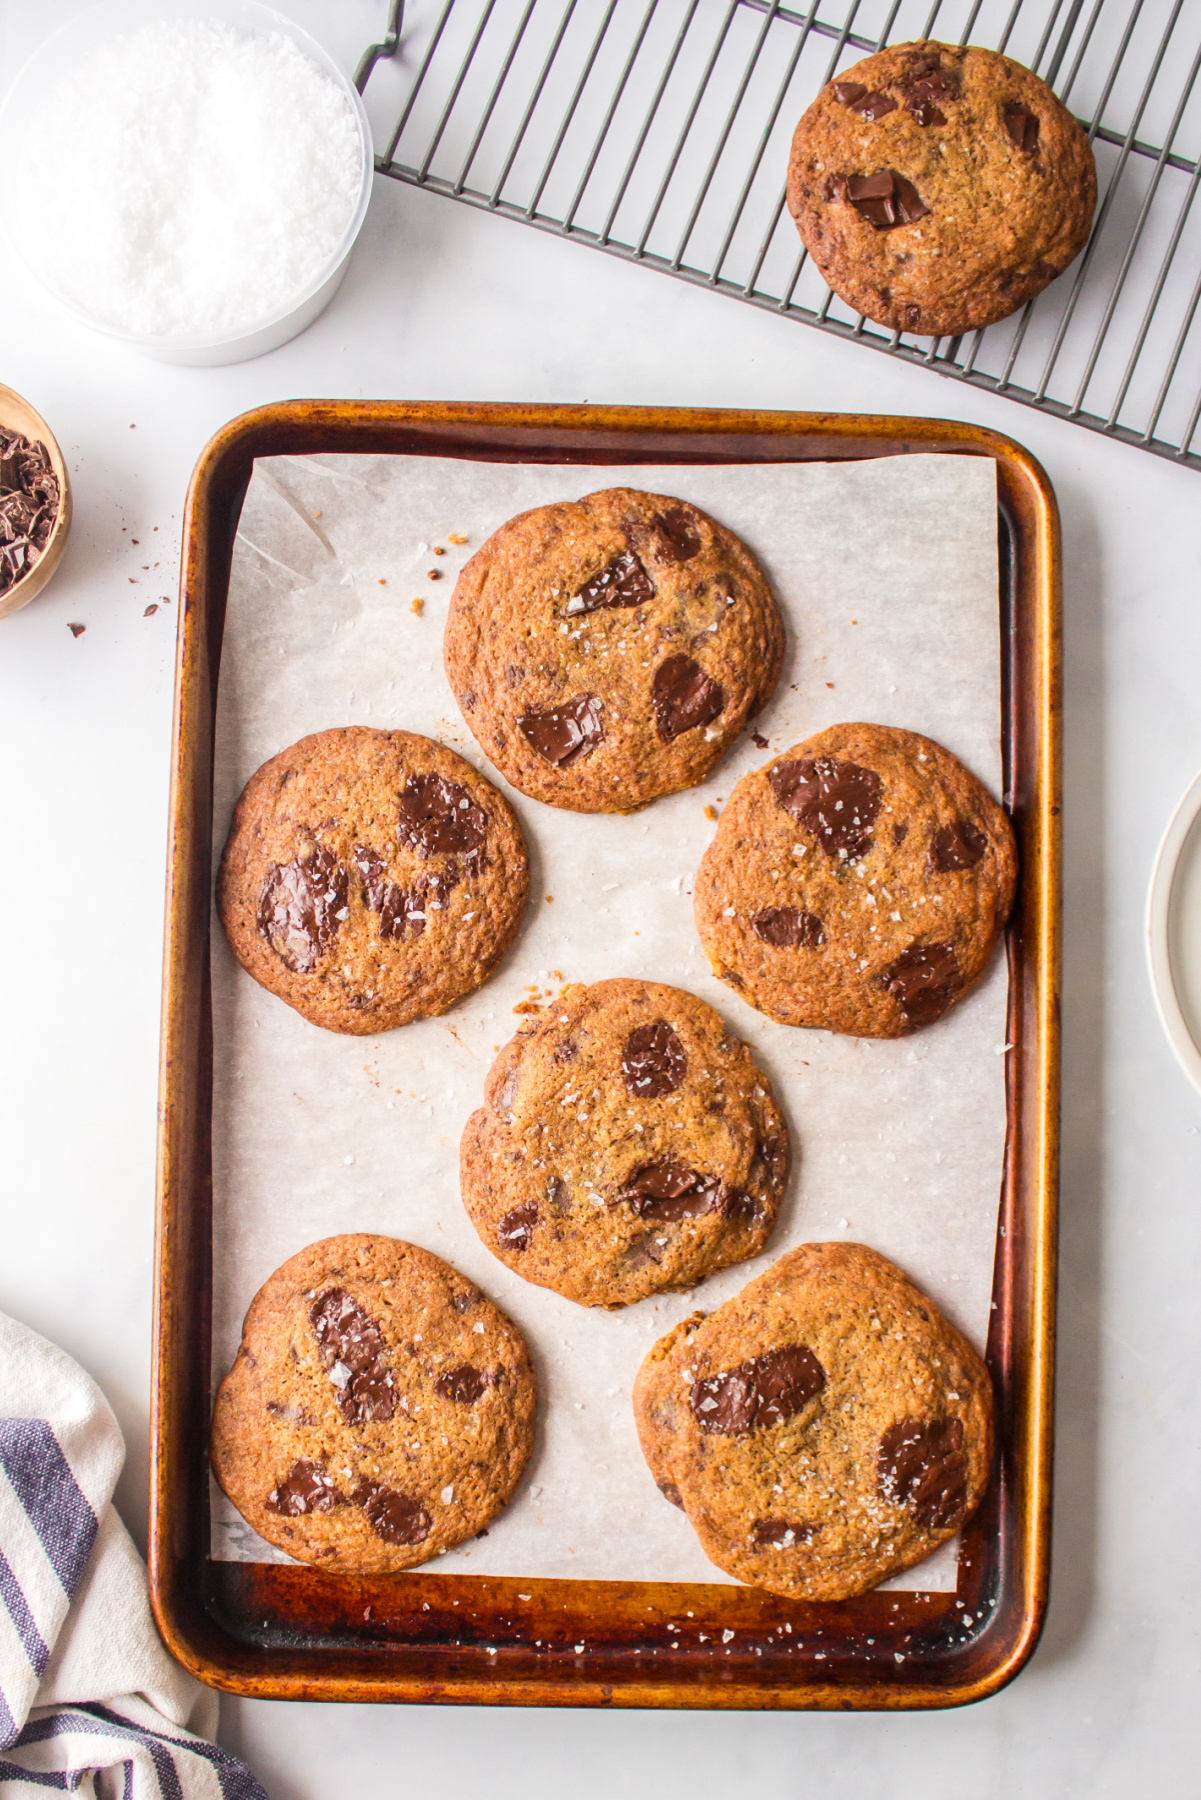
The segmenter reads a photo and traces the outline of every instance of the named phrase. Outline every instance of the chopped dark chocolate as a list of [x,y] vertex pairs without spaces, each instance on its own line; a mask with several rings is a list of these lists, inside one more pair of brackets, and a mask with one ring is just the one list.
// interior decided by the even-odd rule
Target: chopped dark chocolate
[[535,752],[545,760],[559,767],[568,767],[591,754],[604,737],[601,719],[601,702],[594,696],[586,694],[574,697],[554,707],[529,709],[517,719],[521,731]]
[[26,575],[44,551],[60,511],[61,491],[47,448],[38,441],[0,428],[0,597]]
[[832,91],[839,103],[849,107],[854,108],[860,100],[866,96],[869,90],[864,84],[851,81],[834,82]]
[[866,94],[851,105],[851,110],[869,122],[874,122],[898,109],[898,102],[891,96],[881,91],[874,91]]
[[435,773],[410,776],[399,798],[398,838],[424,861],[440,854],[462,854],[469,859],[477,857],[485,842],[488,823],[487,813],[471,799],[466,788]]
[[618,1203],[628,1203],[639,1217],[657,1222],[674,1223],[684,1219],[700,1217],[724,1205],[723,1184],[719,1177],[702,1173],[672,1158],[661,1158],[636,1168],[618,1195]]
[[719,716],[725,703],[724,690],[692,658],[678,654],[667,658],[656,671],[652,686],[652,696],[658,735],[662,741],[669,742],[689,731],[710,723]]
[[384,860],[368,847],[356,845],[353,854],[355,866],[362,879],[364,901],[370,911],[378,914],[380,919],[380,937],[388,939],[417,939],[423,934],[427,920],[427,909],[440,905],[438,888],[425,882],[407,891],[386,878]]
[[883,971],[879,978],[881,985],[896,998],[907,1025],[914,1028],[933,1023],[945,1012],[961,986],[961,974],[953,946],[945,944],[913,945]]
[[621,1053],[621,1065],[626,1087],[630,1093],[640,1098],[660,1098],[672,1093],[681,1085],[687,1070],[687,1057],[679,1037],[667,1021],[661,1019],[635,1029],[628,1037]]
[[985,834],[969,821],[958,819],[936,832],[931,847],[931,864],[937,871],[947,871],[969,869],[977,865],[986,853],[988,839]]
[[880,1440],[877,1456],[877,1489],[883,1497],[911,1510],[918,1524],[928,1530],[947,1530],[961,1523],[965,1509],[967,1482],[967,1459],[963,1452],[963,1424],[957,1417],[929,1420],[905,1419],[888,1428]]
[[389,1543],[400,1546],[411,1546],[421,1543],[429,1534],[432,1522],[429,1514],[418,1500],[386,1486],[363,1478],[352,1496],[353,1502],[360,1506],[375,1533]]
[[318,1344],[321,1363],[337,1393],[337,1403],[346,1423],[354,1425],[393,1418],[399,1399],[378,1325],[344,1289],[328,1288],[313,1301],[309,1315]]
[[257,910],[257,931],[288,969],[297,973],[312,973],[348,915],[348,874],[331,850],[320,845],[285,865],[271,865],[264,881]]
[[809,1542],[815,1533],[816,1527],[809,1523],[801,1521],[792,1521],[780,1518],[755,1520],[751,1530],[752,1541],[757,1547],[784,1549]]
[[603,608],[631,608],[653,598],[655,587],[640,559],[632,550],[618,552],[602,570],[592,577],[569,599],[563,611],[565,617],[579,616]]
[[752,928],[761,941],[778,948],[819,947],[826,942],[824,927],[820,918],[809,912],[789,907],[763,909],[751,918]]
[[799,1412],[825,1386],[825,1371],[806,1345],[791,1345],[764,1353],[722,1373],[695,1382],[690,1389],[690,1406],[704,1432],[726,1435],[746,1435],[756,1429],[776,1426]]
[[693,513],[682,505],[655,515],[649,523],[654,534],[655,550],[660,561],[682,563],[695,558],[703,546]]
[[489,1385],[488,1376],[470,1365],[463,1364],[436,1377],[434,1384],[435,1392],[441,1397],[462,1405],[476,1403]]
[[269,1510],[285,1516],[303,1516],[316,1513],[327,1513],[344,1500],[323,1462],[301,1459],[296,1461],[289,1473],[267,1496],[266,1504]]
[[532,1240],[534,1227],[538,1221],[539,1210],[536,1202],[527,1201],[503,1215],[497,1226],[497,1239],[502,1249],[525,1252]]
[[875,230],[887,230],[915,222],[928,215],[930,209],[925,205],[913,184],[896,170],[884,169],[865,176],[852,175],[845,178],[845,197]]
[[865,854],[872,844],[872,828],[882,802],[883,786],[880,777],[874,771],[848,761],[827,757],[779,762],[769,771],[768,779],[779,804],[803,826],[815,834],[826,855],[858,858]]
[[917,123],[922,127],[946,125],[947,120],[939,104],[958,98],[958,87],[950,75],[937,67],[917,75],[902,85],[908,108]]
[[1003,119],[1008,136],[1016,147],[1027,155],[1033,155],[1038,146],[1040,123],[1038,117],[1023,106],[1015,102],[1005,104],[1003,111]]

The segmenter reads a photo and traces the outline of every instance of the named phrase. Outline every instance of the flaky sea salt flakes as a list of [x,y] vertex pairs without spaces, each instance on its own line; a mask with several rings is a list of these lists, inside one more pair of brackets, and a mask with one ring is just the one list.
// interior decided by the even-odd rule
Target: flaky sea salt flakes
[[142,335],[183,336],[232,332],[285,311],[329,262],[353,217],[362,181],[362,146],[357,119],[346,94],[286,36],[247,34],[217,20],[193,18],[152,22],[93,50],[50,94],[35,119],[11,177],[38,202],[17,210],[28,255],[54,288],[100,324]]

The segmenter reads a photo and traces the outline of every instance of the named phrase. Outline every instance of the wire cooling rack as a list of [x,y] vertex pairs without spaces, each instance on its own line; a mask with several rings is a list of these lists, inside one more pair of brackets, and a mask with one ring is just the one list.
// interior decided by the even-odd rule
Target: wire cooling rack
[[[1189,223],[1201,172],[1201,38],[1196,0],[817,0],[808,12],[770,0],[424,0],[391,0],[387,35],[364,54],[357,76],[381,150],[375,166],[387,175],[567,237],[880,350],[1201,469],[1201,446],[1194,448],[1201,408],[1201,225]],[[822,85],[846,66],[889,43],[925,37],[997,48],[1038,72],[1086,126],[1097,157],[1100,196],[1091,241],[1073,267],[1011,320],[964,336],[929,340],[875,326],[834,297],[801,246],[783,197],[789,145],[796,121]]]

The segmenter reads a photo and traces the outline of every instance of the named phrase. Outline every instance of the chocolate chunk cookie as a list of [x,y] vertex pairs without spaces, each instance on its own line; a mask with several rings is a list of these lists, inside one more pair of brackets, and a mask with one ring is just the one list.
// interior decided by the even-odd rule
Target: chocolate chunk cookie
[[463,1201],[484,1243],[514,1271],[581,1304],[619,1307],[665,1289],[688,1289],[716,1270],[759,1253],[773,1228],[789,1174],[789,1134],[769,1086],[746,1045],[731,1037],[714,1009],[682,989],[618,978],[589,986],[571,985],[504,1048],[488,1075],[485,1104],[467,1122],[460,1153]]
[[298,1560],[345,1572],[378,1573],[409,1568],[480,1532],[511,1496],[532,1448],[537,1377],[518,1329],[471,1283],[438,1257],[411,1244],[368,1233],[323,1239],[290,1259],[268,1279],[249,1307],[236,1360],[217,1391],[210,1454],[216,1480],[257,1533]]
[[515,936],[528,898],[528,856],[520,825],[502,795],[464,759],[429,738],[350,726],[309,736],[265,763],[250,780],[237,803],[216,886],[220,915],[235,956],[257,981],[314,1023],[344,1033],[369,1035],[443,1012],[486,980]]
[[948,750],[914,733],[866,723],[832,726],[741,780],[734,788],[695,880],[694,909],[698,930],[715,973],[777,1022],[873,1037],[897,1037],[934,1022],[967,993],[983,972],[1013,904],[1017,856],[1010,821],[985,788]]
[[635,1415],[644,1455],[663,1496],[685,1510],[709,1559],[737,1579],[791,1598],[820,1601],[850,1598],[924,1559],[972,1515],[984,1494],[992,1462],[992,1391],[987,1370],[973,1347],[903,1273],[883,1257],[860,1244],[828,1243],[799,1246],[710,1316],[695,1314],[660,1340],[643,1362],[633,1390]]
[[733,534],[693,506],[677,499],[630,489],[613,489],[518,515],[493,534],[464,568],[455,589],[443,644],[447,674],[468,724],[487,754],[519,791],[550,804],[579,812],[623,812],[702,781],[776,687],[785,639],[775,599],[755,558]]
[[1021,308],[1067,267],[1087,242],[1097,198],[1095,164],[1086,133],[1040,78],[1000,53],[927,41],[893,46],[859,63],[824,88],[796,127],[789,168],[788,202],[804,242],[825,280],[847,304],[880,324],[925,336],[955,335],[994,323]]

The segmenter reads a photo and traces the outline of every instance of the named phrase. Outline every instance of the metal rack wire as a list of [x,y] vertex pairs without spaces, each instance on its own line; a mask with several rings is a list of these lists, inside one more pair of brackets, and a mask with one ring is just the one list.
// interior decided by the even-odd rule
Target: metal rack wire
[[[387,35],[365,53],[356,78],[373,121],[381,173],[598,248],[1017,400],[1201,470],[1201,406],[1201,227],[1189,223],[1201,173],[1201,44],[1191,0],[816,0],[808,12],[770,0],[409,0],[391,0]],[[1086,125],[1097,157],[1100,197],[1091,240],[1076,264],[1012,320],[962,337],[924,341],[874,325],[836,299],[800,247],[782,190],[794,122],[826,80],[882,45],[923,37],[997,47],[1038,72]]]

